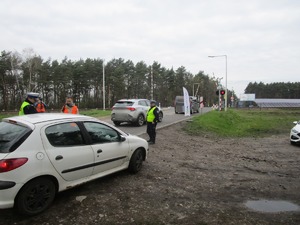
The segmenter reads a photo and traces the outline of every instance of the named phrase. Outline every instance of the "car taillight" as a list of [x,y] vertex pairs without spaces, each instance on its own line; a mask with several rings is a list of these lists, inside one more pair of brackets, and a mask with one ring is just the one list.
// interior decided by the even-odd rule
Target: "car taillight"
[[135,108],[133,107],[127,107],[127,109],[131,111],[135,111]]
[[28,160],[28,158],[13,158],[11,159],[6,159],[0,160],[0,173],[7,172],[15,169],[25,164]]

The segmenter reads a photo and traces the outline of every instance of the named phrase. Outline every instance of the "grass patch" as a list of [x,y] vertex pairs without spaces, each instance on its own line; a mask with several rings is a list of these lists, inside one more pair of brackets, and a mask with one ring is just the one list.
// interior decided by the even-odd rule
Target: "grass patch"
[[214,133],[221,136],[228,137],[245,137],[249,136],[256,137],[261,137],[269,135],[285,133],[288,134],[293,125],[292,122],[300,119],[300,115],[299,110],[292,110],[270,109],[259,111],[261,110],[242,110],[230,109],[226,112],[212,111],[203,115],[199,116],[193,118],[192,122],[187,124],[185,130],[191,134],[199,135],[208,132]]
[[79,108],[79,113],[83,115],[94,117],[98,118],[99,117],[109,116],[111,114],[111,110],[104,110],[106,111],[97,109],[84,110],[80,110]]
[[14,113],[12,112],[7,113],[3,112],[1,112],[0,115],[0,121],[4,118],[10,117],[17,116],[19,112]]

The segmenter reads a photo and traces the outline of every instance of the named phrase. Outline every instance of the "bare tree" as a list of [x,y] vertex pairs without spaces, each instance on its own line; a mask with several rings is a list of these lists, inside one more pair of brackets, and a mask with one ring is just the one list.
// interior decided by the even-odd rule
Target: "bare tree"
[[23,94],[21,88],[20,90],[20,85],[19,81],[21,69],[22,60],[21,56],[19,52],[15,51],[15,52],[10,53],[10,57],[11,71],[12,75],[15,76],[16,80],[17,94],[17,98],[18,96],[20,101],[21,101]]

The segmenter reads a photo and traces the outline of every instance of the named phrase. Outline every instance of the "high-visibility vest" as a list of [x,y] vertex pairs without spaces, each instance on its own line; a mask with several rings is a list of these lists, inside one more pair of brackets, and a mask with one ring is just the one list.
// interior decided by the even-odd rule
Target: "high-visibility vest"
[[[72,105],[71,114],[77,114],[78,113],[78,109],[76,105],[74,105],[73,107]],[[68,107],[64,106],[63,111],[63,113],[69,113],[69,111]]]
[[19,116],[24,115],[25,115],[24,110],[25,107],[31,104],[26,101],[24,101],[21,106],[19,112]]
[[42,113],[46,111],[45,109],[45,105],[42,103],[38,103],[40,104],[37,104],[36,108],[37,112]]
[[147,116],[147,122],[153,122],[155,120],[155,116],[154,111],[156,108],[157,107],[152,107],[154,108],[150,108],[148,111]]

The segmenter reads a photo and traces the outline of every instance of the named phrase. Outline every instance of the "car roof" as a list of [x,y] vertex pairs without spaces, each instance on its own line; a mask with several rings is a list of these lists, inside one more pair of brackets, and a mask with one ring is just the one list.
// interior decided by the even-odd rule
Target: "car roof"
[[20,124],[26,125],[32,128],[33,128],[35,124],[47,122],[63,120],[70,120],[74,119],[78,120],[83,119],[87,119],[91,120],[91,119],[95,120],[95,118],[87,116],[74,114],[58,113],[37,113],[35,114],[26,114],[28,115],[10,117],[2,119],[2,121],[9,122],[14,122]]

